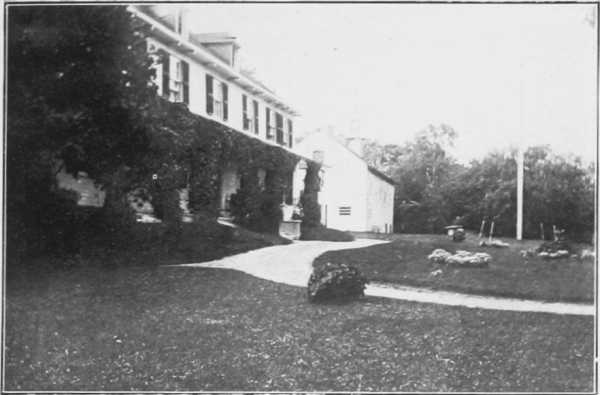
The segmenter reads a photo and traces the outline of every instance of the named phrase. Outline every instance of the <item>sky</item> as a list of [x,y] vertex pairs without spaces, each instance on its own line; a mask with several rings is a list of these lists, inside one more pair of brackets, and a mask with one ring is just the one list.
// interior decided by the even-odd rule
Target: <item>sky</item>
[[453,153],[461,162],[480,158],[488,152],[509,147],[549,144],[556,153],[580,155],[587,162],[596,159],[597,20],[595,4],[224,4],[189,4],[191,29],[205,32],[228,32],[236,36],[241,47],[240,55],[243,67],[254,69],[257,76],[301,114],[295,129],[299,134],[319,128],[351,136],[367,137],[383,143],[401,144],[429,125],[448,124],[459,134]]

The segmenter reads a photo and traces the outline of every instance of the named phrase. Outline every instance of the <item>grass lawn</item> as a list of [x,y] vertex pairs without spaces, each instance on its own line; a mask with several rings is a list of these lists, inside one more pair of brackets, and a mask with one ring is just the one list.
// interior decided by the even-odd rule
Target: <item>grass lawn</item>
[[[28,258],[17,266],[27,265],[33,268],[47,267],[98,265],[110,266],[135,265],[152,266],[164,264],[204,262],[264,247],[291,243],[291,241],[272,234],[254,232],[240,227],[234,228],[220,224],[215,221],[207,220],[191,224],[183,223],[178,232],[162,224],[135,223],[129,235],[112,234],[108,236],[85,235],[78,253],[38,258]],[[15,261],[8,260],[8,270],[12,269],[11,265],[15,265]]]
[[345,305],[310,305],[305,299],[305,289],[268,282],[235,271],[193,268],[168,268],[152,266],[103,268],[89,266],[49,271],[33,270],[12,270],[7,274],[5,390],[41,390],[118,390],[289,391],[296,390],[319,391],[593,391],[593,317],[489,311],[368,298]]
[[[557,301],[564,301],[593,303],[594,293],[594,261],[573,259],[544,260],[537,257],[524,259],[519,253],[523,249],[534,248],[540,245],[540,241],[528,241],[504,240],[510,243],[510,248],[479,247],[477,237],[470,234],[464,242],[455,243],[443,235],[411,235],[400,234],[392,236],[392,243],[353,250],[345,250],[328,252],[317,258],[314,264],[319,265],[329,262],[344,262],[354,265],[372,281],[392,283],[458,291],[468,293]],[[489,253],[493,258],[488,268],[459,268],[440,265],[428,261],[427,257],[435,248],[441,248],[453,253],[457,250],[464,250]],[[443,273],[436,275],[431,273],[440,268]]]

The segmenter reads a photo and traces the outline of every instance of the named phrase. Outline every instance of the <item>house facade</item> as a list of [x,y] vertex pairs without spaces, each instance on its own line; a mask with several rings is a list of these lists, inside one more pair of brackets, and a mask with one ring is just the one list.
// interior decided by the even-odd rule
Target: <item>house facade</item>
[[[240,68],[238,60],[239,46],[235,38],[226,33],[197,33],[190,30],[185,10],[180,7],[159,4],[155,5],[134,5],[127,7],[133,16],[144,24],[148,52],[154,61],[155,76],[153,80],[159,95],[171,101],[185,104],[190,112],[224,125],[233,130],[256,139],[265,144],[277,146],[294,153],[294,126],[297,113],[283,100],[249,73]],[[227,217],[229,213],[231,196],[240,188],[241,179],[239,170],[246,164],[232,162],[223,167],[221,176],[221,186],[220,207],[221,215]],[[258,180],[265,179],[265,171],[259,169]]]
[[[393,233],[394,197],[394,184],[392,180],[367,164],[358,154],[349,148],[330,133],[317,131],[309,134],[296,144],[296,148],[300,153],[322,164],[321,181],[321,188],[318,199],[321,206],[321,223],[327,227],[342,230],[365,232]],[[300,181],[298,177],[295,181],[299,186]]]

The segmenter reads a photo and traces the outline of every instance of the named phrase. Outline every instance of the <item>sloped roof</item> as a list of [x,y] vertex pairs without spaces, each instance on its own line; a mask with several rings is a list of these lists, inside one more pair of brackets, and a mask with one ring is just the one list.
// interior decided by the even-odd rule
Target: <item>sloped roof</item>
[[321,133],[328,137],[340,145],[349,152],[366,164],[369,172],[374,175],[390,184],[395,185],[395,181],[390,177],[375,168],[371,166],[357,153],[351,149],[339,139],[339,138],[329,131],[323,131],[318,130],[307,133],[303,138],[304,139],[313,134]]

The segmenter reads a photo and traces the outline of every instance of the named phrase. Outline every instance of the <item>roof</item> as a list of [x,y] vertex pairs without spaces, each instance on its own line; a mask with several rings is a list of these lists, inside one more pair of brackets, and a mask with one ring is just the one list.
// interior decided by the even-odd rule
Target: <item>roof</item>
[[[138,5],[131,5],[127,8],[135,16],[152,27],[147,31],[154,38],[164,43],[169,43],[180,52],[209,68],[229,81],[233,82],[253,94],[259,96],[266,102],[292,115],[299,115],[297,111],[270,89],[254,78],[250,78],[247,74],[233,67],[214,53],[209,47],[211,44],[210,40],[216,40],[213,44],[219,42],[231,42],[234,38],[227,33],[209,33],[205,35],[194,33],[186,38],[173,30],[173,21],[170,15],[157,15],[150,6]],[[207,41],[203,45],[198,39]]]
[[367,164],[363,157],[362,157],[357,153],[351,149],[345,144],[338,139],[335,135],[329,131],[321,132],[323,131],[313,131],[304,136],[305,139],[308,135],[318,133],[323,133],[329,137],[340,145],[356,157],[366,164],[369,172],[374,175],[390,184],[395,185],[395,181],[390,177],[373,167]]
[[368,166],[368,170],[374,175],[391,184],[395,185],[395,181],[390,177],[384,174],[380,171],[376,169],[371,166]]

